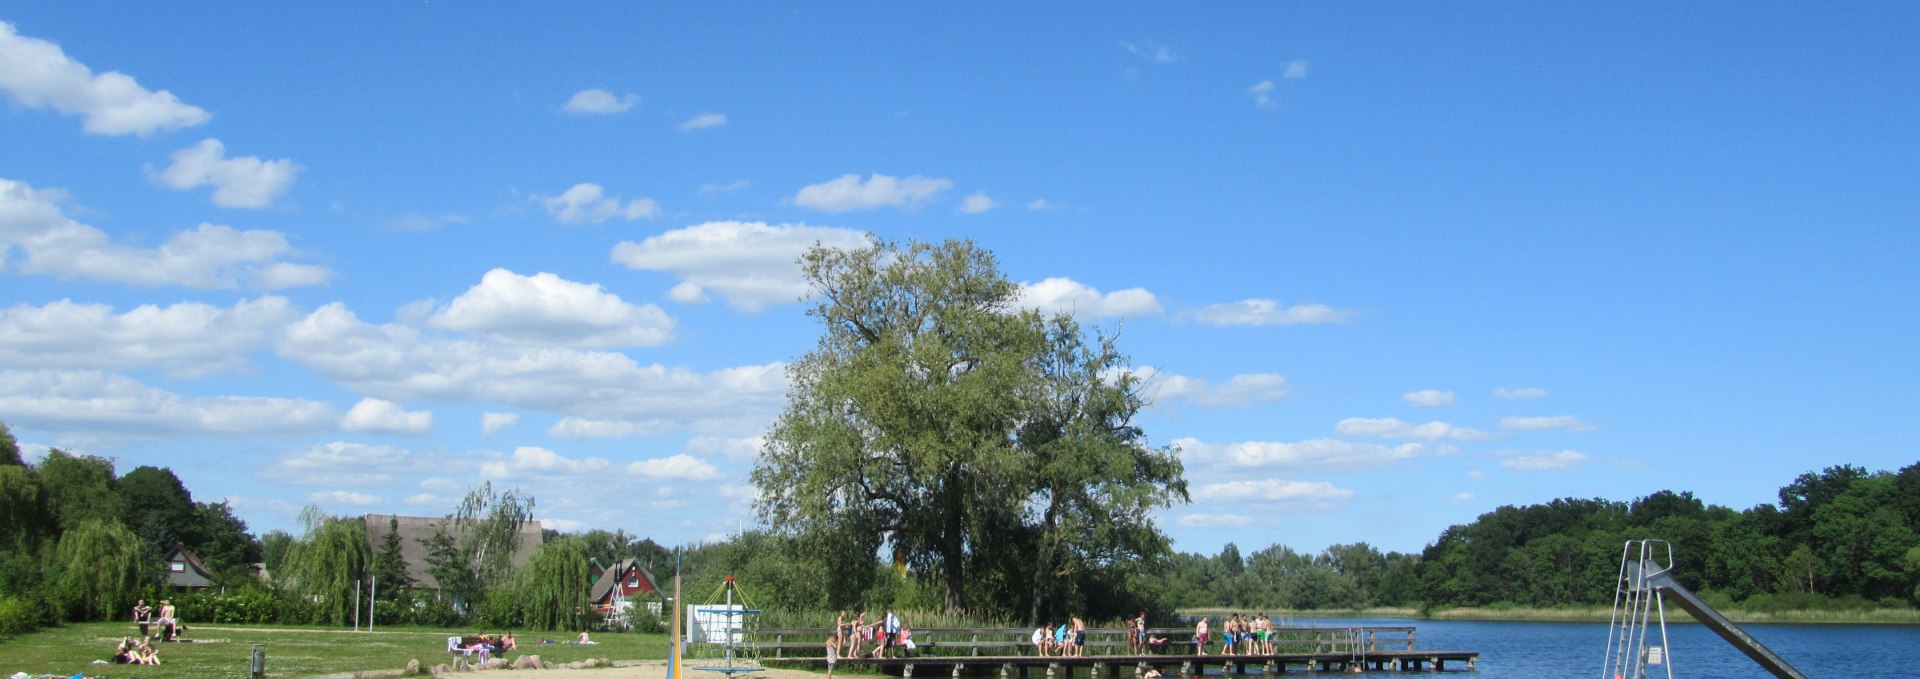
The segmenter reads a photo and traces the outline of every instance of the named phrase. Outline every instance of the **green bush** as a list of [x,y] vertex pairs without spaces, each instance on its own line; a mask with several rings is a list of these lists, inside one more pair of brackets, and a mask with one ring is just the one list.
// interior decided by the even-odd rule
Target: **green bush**
[[46,609],[45,605],[20,596],[9,594],[0,594],[0,635],[16,635],[32,631],[40,627],[45,621],[42,614]]

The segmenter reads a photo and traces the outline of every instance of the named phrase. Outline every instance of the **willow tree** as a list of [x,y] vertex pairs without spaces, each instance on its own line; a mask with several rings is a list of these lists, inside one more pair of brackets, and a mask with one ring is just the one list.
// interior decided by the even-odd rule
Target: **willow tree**
[[527,628],[538,630],[573,630],[586,628],[588,599],[593,582],[589,575],[590,568],[587,543],[578,538],[562,538],[542,545],[533,553],[527,564],[515,572],[510,589]]
[[363,520],[356,517],[328,517],[316,507],[308,506],[299,517],[306,531],[290,547],[283,563],[284,582],[295,591],[309,598],[316,605],[317,621],[330,624],[346,624],[352,616],[356,597],[356,585],[367,578],[372,558]]
[[[936,578],[948,610],[968,609],[970,602],[1006,607],[1009,600],[1047,595],[1027,589],[1034,568],[1056,573],[1058,564],[1110,564],[1110,553],[1155,557],[1166,548],[1145,510],[1185,498],[1180,466],[1167,451],[1149,448],[1128,420],[1140,404],[1126,388],[1103,378],[1125,362],[1117,352],[1095,355],[1082,350],[1079,326],[1070,319],[1049,319],[1016,305],[1020,288],[999,273],[992,255],[963,240],[936,245],[879,243],[852,251],[816,245],[800,262],[819,303],[808,313],[824,327],[817,347],[790,366],[789,403],[773,427],[752,476],[761,493],[759,512],[775,532],[830,549],[817,552],[843,572],[871,572],[875,553],[885,552],[923,576]],[[1030,554],[1047,535],[1059,549],[1049,565],[1009,556]],[[1062,527],[1095,533],[1089,540],[1063,540]],[[1126,503],[1117,511],[1095,511],[1090,502]],[[1071,518],[1114,523],[1090,527],[1062,523]],[[834,604],[851,603],[858,592],[834,592]],[[1113,540],[1135,543],[1114,552]]]
[[147,563],[140,538],[118,521],[89,519],[60,535],[55,560],[58,567],[58,594],[65,605],[67,618],[71,620],[109,619],[132,604],[137,593],[157,574],[145,568]]

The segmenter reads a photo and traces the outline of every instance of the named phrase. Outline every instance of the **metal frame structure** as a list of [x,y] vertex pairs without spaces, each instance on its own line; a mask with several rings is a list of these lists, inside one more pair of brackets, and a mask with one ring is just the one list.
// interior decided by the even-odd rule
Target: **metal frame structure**
[[[1649,665],[1663,668],[1667,679],[1673,679],[1672,656],[1668,642],[1665,605],[1669,600],[1779,679],[1807,679],[1804,675],[1671,577],[1674,564],[1671,544],[1664,540],[1629,540],[1624,545],[1609,630],[1608,649],[1601,679],[1647,679]],[[1656,620],[1658,625],[1658,645],[1651,644],[1649,628]]]

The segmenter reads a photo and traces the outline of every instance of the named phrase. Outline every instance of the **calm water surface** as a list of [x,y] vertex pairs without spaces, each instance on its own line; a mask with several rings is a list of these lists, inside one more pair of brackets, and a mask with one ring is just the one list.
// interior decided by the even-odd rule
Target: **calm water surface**
[[[1607,624],[1594,623],[1417,621],[1381,619],[1300,619],[1291,624],[1330,627],[1355,626],[1416,626],[1416,649],[1477,651],[1481,654],[1477,672],[1448,675],[1491,679],[1600,678],[1608,636]],[[1920,677],[1920,627],[1884,625],[1811,625],[1755,624],[1742,627],[1774,652],[1810,678],[1894,678]],[[1769,674],[1703,626],[1669,622],[1668,631],[1674,677],[1688,679],[1772,679]],[[1664,672],[1649,668],[1650,676],[1666,677]]]

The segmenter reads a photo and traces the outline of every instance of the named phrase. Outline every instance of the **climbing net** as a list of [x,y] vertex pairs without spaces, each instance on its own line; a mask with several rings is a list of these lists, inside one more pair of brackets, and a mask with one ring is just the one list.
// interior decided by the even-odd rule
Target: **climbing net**
[[756,645],[760,610],[753,608],[743,592],[739,590],[732,576],[727,576],[722,584],[705,602],[689,606],[686,648],[690,655],[687,665],[690,669],[721,673],[730,676],[762,670]]

